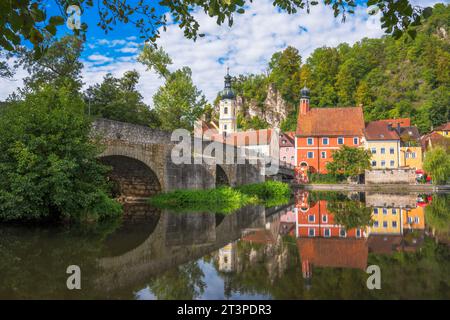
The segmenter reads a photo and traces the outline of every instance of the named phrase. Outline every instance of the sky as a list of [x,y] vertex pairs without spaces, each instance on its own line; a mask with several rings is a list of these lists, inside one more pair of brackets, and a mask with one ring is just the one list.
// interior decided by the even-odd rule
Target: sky
[[[335,46],[344,42],[352,44],[365,37],[378,38],[384,34],[380,27],[379,16],[368,16],[365,1],[360,1],[354,15],[349,15],[344,24],[339,17],[334,19],[332,8],[321,4],[311,7],[310,15],[304,11],[290,15],[275,8],[272,4],[273,0],[257,0],[250,4],[243,15],[236,14],[231,28],[226,25],[218,26],[215,20],[202,12],[194,12],[195,16],[200,25],[199,33],[204,33],[206,37],[200,38],[195,41],[185,38],[181,29],[175,23],[170,23],[157,42],[171,57],[174,63],[168,68],[172,71],[188,65],[192,71],[193,81],[211,103],[223,86],[223,78],[229,65],[231,75],[257,73],[264,73],[272,54],[289,46],[297,47],[304,62],[314,49],[324,46]],[[141,77],[137,88],[148,105],[152,106],[152,98],[163,81],[153,71],[147,71],[143,65],[137,62],[136,58],[143,43],[139,36],[139,32],[130,25],[118,25],[113,32],[106,34],[96,25],[97,16],[94,10],[81,15],[81,21],[88,24],[87,40],[81,59],[84,65],[83,72],[84,88],[100,82],[107,73],[120,78],[127,70],[137,70]],[[22,79],[28,75],[25,70],[18,70],[12,80],[0,79],[0,100],[4,99],[18,87],[22,86]],[[427,0],[413,0],[416,5],[426,6],[443,1]],[[62,26],[58,32],[59,35],[71,31]]]

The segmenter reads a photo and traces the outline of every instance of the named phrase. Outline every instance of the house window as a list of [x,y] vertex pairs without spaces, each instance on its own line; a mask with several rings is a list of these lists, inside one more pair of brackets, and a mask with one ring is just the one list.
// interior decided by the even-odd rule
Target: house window
[[286,144],[286,140],[282,140],[282,143],[283,145]]
[[314,158],[314,153],[312,152],[308,152],[307,154],[307,158],[310,159]]
[[323,215],[322,217],[322,221],[323,223],[327,223],[328,222],[328,218],[327,215]]
[[412,224],[413,220],[413,218],[412,217],[408,217],[408,223],[411,224]]
[[324,237],[330,237],[331,236],[331,232],[329,228],[325,228],[327,229],[324,229]]
[[393,160],[390,161],[390,166],[393,167],[395,166],[395,161]]
[[383,159],[381,162],[381,166],[384,167],[386,166],[386,163]]
[[379,222],[378,221],[374,221],[373,227],[374,226],[376,228],[380,227],[379,226]]
[[339,234],[340,237],[346,237],[346,230],[344,229],[340,229]]
[[356,233],[356,237],[359,238],[361,237],[361,230],[359,229],[357,229]]
[[294,156],[291,156],[291,160],[294,160]]
[[385,148],[381,148],[381,154],[385,154]]
[[371,150],[372,154],[376,154],[376,148],[371,148]]
[[390,154],[395,154],[395,149],[394,148],[390,148]]
[[414,220],[414,222],[418,224],[419,222],[419,217],[415,217]]
[[315,216],[313,215],[308,215],[308,221],[311,222],[315,222]]
[[286,156],[284,156],[283,159],[283,161],[286,161]]
[[392,210],[392,214],[395,215],[396,215],[397,211],[394,207]]
[[408,158],[406,159],[410,158],[410,153],[408,152],[405,153],[405,158]]
[[374,208],[374,214],[378,214],[378,208]]
[[392,227],[395,228],[397,227],[397,221],[392,221]]
[[411,153],[411,158],[415,159],[416,157],[416,153],[414,152]]
[[359,143],[359,138],[358,137],[354,137],[353,140],[354,145],[358,145]]
[[313,141],[314,143],[313,138],[307,138],[307,144],[309,145],[313,145]]
[[387,208],[383,208],[382,210],[384,215],[387,215]]
[[388,226],[388,222],[387,221],[383,221],[383,228],[387,228]]
[[228,107],[224,107],[224,114],[228,114]]
[[322,159],[326,159],[326,151],[322,151],[321,153],[321,157]]
[[309,228],[308,231],[308,236],[310,237],[314,237],[315,235],[315,229],[313,228]]
[[227,126],[226,123],[223,127],[224,130],[227,130]]
[[377,162],[376,161],[372,161],[372,163],[371,163],[374,168],[377,164]]
[[344,138],[342,137],[338,137],[337,141],[339,145],[345,144],[344,143]]
[[329,143],[329,138],[322,138],[322,144],[324,145],[328,145]]

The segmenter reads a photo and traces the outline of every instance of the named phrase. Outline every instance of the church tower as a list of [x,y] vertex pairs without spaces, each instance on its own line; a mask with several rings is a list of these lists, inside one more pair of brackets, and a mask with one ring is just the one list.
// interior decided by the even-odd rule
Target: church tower
[[225,76],[224,89],[221,93],[221,99],[219,103],[219,133],[225,135],[236,132],[237,131],[236,110],[236,97],[231,87],[231,76],[229,75],[229,71],[227,71],[227,75]]

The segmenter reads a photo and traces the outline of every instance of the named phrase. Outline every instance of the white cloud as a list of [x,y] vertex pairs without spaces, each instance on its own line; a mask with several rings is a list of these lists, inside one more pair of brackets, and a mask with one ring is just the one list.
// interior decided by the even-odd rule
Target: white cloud
[[[379,26],[379,21],[371,22],[368,18],[365,7],[358,7],[355,14],[348,16],[346,23],[341,23],[339,18],[334,19],[331,7],[322,5],[312,6],[310,15],[303,11],[292,15],[277,10],[272,4],[272,0],[259,0],[253,2],[243,15],[235,15],[234,24],[230,29],[227,25],[218,26],[215,21],[202,11],[194,14],[200,25],[200,32],[205,33],[205,37],[198,38],[196,42],[185,38],[178,25],[172,24],[168,26],[166,32],[162,31],[158,44],[168,52],[174,63],[171,67],[172,70],[185,66],[191,67],[194,81],[211,102],[222,88],[224,74],[228,65],[232,74],[264,72],[272,54],[290,45],[295,47],[300,51],[304,62],[314,49],[323,46],[335,46],[343,42],[352,44],[365,37],[380,37],[383,33]],[[86,86],[100,82],[105,74],[109,72],[118,77],[128,70],[136,69],[142,75],[138,88],[143,95],[146,103],[151,104],[153,95],[162,82],[154,73],[146,71],[144,67],[134,60],[140,44],[134,41],[137,37],[131,36],[124,39],[109,40],[105,39],[94,40],[96,52],[83,60],[84,66],[83,75]],[[12,85],[0,79],[0,99],[3,99],[16,88],[20,81]],[[427,5],[433,1],[426,1]]]
[[93,54],[87,57],[87,59],[91,61],[93,61],[98,64],[98,63],[102,64],[108,62],[112,62],[113,60],[113,59],[103,55],[99,54]]

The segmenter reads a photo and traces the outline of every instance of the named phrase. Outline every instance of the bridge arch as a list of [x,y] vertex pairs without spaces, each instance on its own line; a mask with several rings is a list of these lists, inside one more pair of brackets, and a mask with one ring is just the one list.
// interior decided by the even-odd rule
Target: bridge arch
[[216,165],[216,177],[215,181],[216,187],[222,186],[227,185],[225,186],[230,186],[230,180],[226,172],[223,167],[217,164]]
[[146,163],[134,158],[122,155],[104,155],[99,158],[100,162],[112,168],[107,177],[114,182],[113,192],[113,196],[123,199],[136,198],[147,198],[162,191],[162,186],[157,175]]

